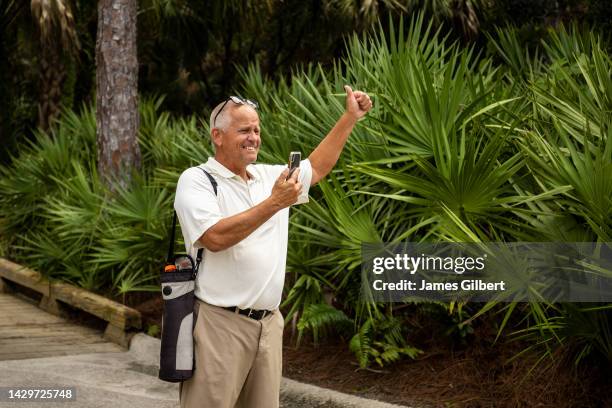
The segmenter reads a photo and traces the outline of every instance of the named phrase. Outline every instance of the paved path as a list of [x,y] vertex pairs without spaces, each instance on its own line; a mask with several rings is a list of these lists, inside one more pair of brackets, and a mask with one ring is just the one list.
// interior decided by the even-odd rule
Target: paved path
[[[49,314],[30,303],[12,295],[0,294],[0,387],[23,388],[56,388],[69,387],[76,390],[76,402],[0,402],[0,407],[33,408],[57,407],[78,408],[178,408],[178,385],[161,381],[157,377],[160,345],[159,340],[140,333],[132,338],[129,351],[104,340],[100,331],[80,326]],[[281,408],[402,408],[397,406],[359,398],[282,378]]]
[[137,352],[129,352],[119,346],[104,339],[102,331],[79,325],[48,313],[38,308],[34,302],[14,295],[0,293],[0,387],[21,387],[48,388],[71,387],[76,389],[77,401],[60,403],[48,402],[0,402],[0,407],[44,407],[63,406],[75,408],[145,407],[178,408],[178,388],[176,384],[164,383],[156,378],[158,368],[154,365],[156,356],[144,356]]

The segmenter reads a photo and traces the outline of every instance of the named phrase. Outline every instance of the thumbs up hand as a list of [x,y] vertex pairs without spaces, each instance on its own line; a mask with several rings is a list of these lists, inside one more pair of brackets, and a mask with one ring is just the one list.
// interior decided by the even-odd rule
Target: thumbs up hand
[[365,92],[359,91],[353,91],[350,86],[346,85],[345,84],[344,88],[346,92],[346,112],[348,113],[356,119],[359,119],[366,115],[366,114],[372,107],[372,103],[369,96]]

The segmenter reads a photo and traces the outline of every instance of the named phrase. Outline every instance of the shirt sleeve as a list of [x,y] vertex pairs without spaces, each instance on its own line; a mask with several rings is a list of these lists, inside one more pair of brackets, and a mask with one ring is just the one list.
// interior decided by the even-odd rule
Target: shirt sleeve
[[194,167],[184,171],[180,177],[177,186],[174,205],[181,227],[186,246],[188,252],[191,245],[195,248],[201,247],[198,240],[207,230],[218,222],[222,217],[216,194],[212,185],[208,178],[200,168]]
[[311,184],[312,176],[312,167],[309,159],[305,159],[300,162],[300,172],[298,178],[302,186],[302,191],[298,198],[296,204],[301,204],[309,202],[309,189]]

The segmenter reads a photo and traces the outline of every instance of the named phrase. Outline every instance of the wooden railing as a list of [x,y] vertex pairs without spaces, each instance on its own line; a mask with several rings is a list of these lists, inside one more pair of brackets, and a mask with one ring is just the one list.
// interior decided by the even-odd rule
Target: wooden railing
[[42,294],[39,307],[48,312],[60,316],[64,314],[62,302],[95,316],[107,322],[104,338],[127,348],[129,344],[129,339],[135,330],[141,329],[142,325],[141,315],[139,311],[83,289],[66,283],[49,281],[39,273],[33,270],[4,259],[0,257],[0,292],[10,292],[15,290],[15,283]]

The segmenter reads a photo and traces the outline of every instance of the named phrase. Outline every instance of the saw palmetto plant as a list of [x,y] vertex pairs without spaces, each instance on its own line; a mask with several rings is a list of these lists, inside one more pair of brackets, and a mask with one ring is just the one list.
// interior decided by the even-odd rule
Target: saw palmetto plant
[[[345,56],[328,69],[314,64],[295,70],[290,77],[273,82],[256,63],[242,70],[236,92],[259,101],[262,127],[261,162],[285,163],[289,151],[300,150],[305,157],[321,140],[344,110],[344,84],[369,92],[375,105],[366,119],[358,123],[333,173],[310,191],[311,203],[292,208],[284,306],[287,320],[295,322],[299,340],[310,333],[316,341],[333,333],[345,337],[362,365],[391,363],[402,357],[416,358],[421,351],[406,340],[412,328],[406,311],[446,317],[447,333],[467,342],[475,319],[495,320],[499,339],[510,334],[529,340],[545,359],[559,345],[567,348],[577,363],[591,354],[611,361],[610,304],[586,306],[541,303],[414,305],[402,309],[388,303],[365,301],[361,292],[362,244],[402,241],[427,242],[561,241],[610,242],[612,235],[612,63],[603,39],[579,29],[558,27],[538,48],[526,50],[511,26],[488,34],[489,54],[454,43],[420,17],[380,27],[369,34],[347,38]],[[54,137],[43,134],[21,149],[10,165],[0,168],[0,232],[4,254],[57,278],[67,279],[93,290],[125,296],[133,291],[154,290],[172,214],[172,198],[176,181],[184,168],[203,162],[211,152],[206,118],[177,118],[160,111],[160,98],[141,104],[140,142],[144,168],[131,187],[111,194],[99,183],[95,165],[95,120],[90,107],[78,113],[67,112],[50,131]],[[391,7],[395,2],[376,2]]]

